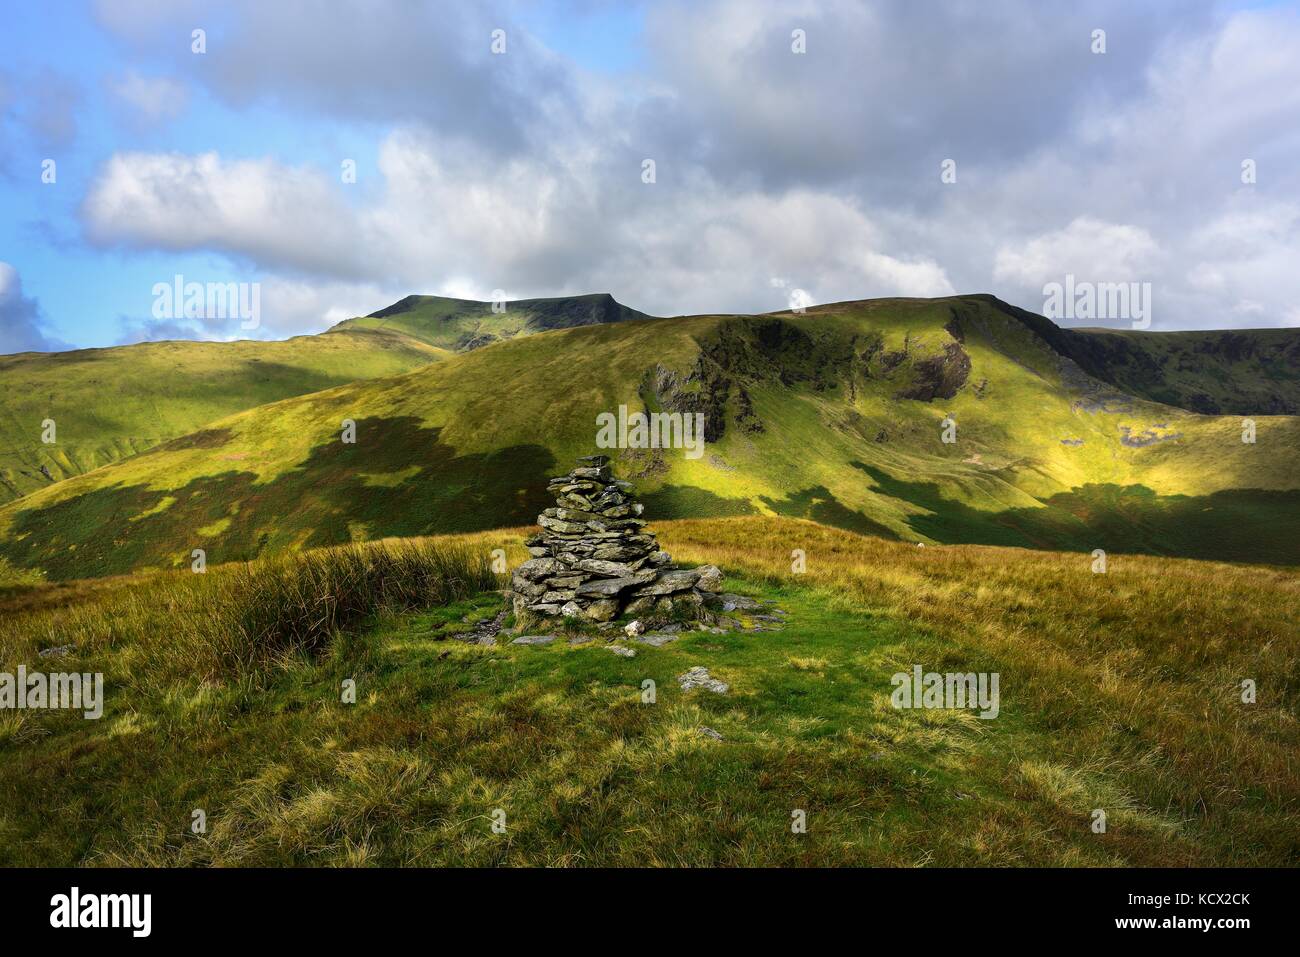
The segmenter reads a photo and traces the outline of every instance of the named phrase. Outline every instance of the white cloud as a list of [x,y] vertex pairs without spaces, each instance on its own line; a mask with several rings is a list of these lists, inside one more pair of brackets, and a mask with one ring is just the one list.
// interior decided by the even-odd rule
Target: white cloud
[[1103,222],[1089,217],[1079,217],[1062,229],[1043,234],[1020,244],[1003,246],[996,253],[993,274],[994,280],[1010,282],[1029,288],[1041,287],[1045,282],[1062,281],[1065,275],[1072,274],[1082,281],[1099,282],[1149,281],[1151,271],[1159,257],[1159,246],[1147,230],[1136,226]]
[[175,250],[212,249],[257,262],[306,271],[349,275],[361,271],[353,261],[357,240],[349,231],[350,214],[322,172],[303,167],[290,167],[268,160],[224,162],[214,151],[197,155],[132,153],[114,154],[92,183],[81,208],[88,238],[99,244]]
[[[1083,281],[1152,281],[1160,298],[1159,328],[1287,322],[1295,314],[1300,195],[1300,14],[1286,8],[1234,12],[1206,3],[1097,1],[1066,13],[1021,0],[944,8],[842,0],[658,5],[647,12],[645,74],[603,79],[561,60],[510,23],[511,54],[490,58],[478,17],[459,12],[447,20],[435,51],[407,24],[406,4],[342,4],[333,18],[303,17],[300,5],[232,4],[221,65],[200,71],[194,57],[177,57],[174,70],[236,110],[251,103],[376,124],[382,135],[375,181],[346,194],[334,169],[204,155],[120,153],[101,168],[82,207],[87,237],[96,243],[168,250],[215,250],[298,289],[285,297],[286,328],[326,321],[325,297],[434,291],[486,299],[498,287],[515,297],[609,290],[633,306],[657,313],[780,309],[792,288],[814,290],[818,300],[991,291],[1038,310],[1042,285],[1071,273]],[[144,43],[167,12],[149,0],[101,0],[101,17],[130,42]],[[1100,21],[1108,27],[1111,53],[1090,55],[1089,32]],[[1242,158],[1257,159],[1260,181],[1246,189],[1239,178]],[[940,185],[939,160],[957,158],[958,183]],[[807,30],[808,53],[789,51],[793,26]],[[340,57],[375,63],[371,71],[339,71]],[[657,160],[657,183],[639,179],[644,157]]]
[[262,314],[262,335],[277,337],[315,332],[349,318],[369,314],[391,304],[409,293],[408,289],[385,288],[372,284],[363,284],[308,281],[272,277],[262,282],[261,292]]
[[907,262],[879,253],[868,253],[866,257],[866,273],[878,287],[887,291],[880,294],[916,297],[935,297],[952,295],[957,292],[938,263],[928,260]]
[[650,186],[609,203],[595,187],[611,159],[598,151],[560,164],[545,156],[501,158],[444,144],[408,129],[387,137],[379,152],[382,191],[373,206],[349,206],[323,173],[261,161],[226,162],[215,155],[119,154],[98,176],[84,205],[88,234],[94,242],[180,250],[217,248],[271,273],[296,273],[329,283],[348,276],[368,283],[367,289],[509,290],[512,296],[612,290],[637,308],[668,313],[713,309],[776,309],[767,278],[776,273],[793,275],[796,286],[832,291],[842,299],[873,295],[946,295],[954,290],[939,264],[923,258],[899,258],[882,251],[889,241],[851,200],[815,190],[731,193],[705,176],[677,191]]

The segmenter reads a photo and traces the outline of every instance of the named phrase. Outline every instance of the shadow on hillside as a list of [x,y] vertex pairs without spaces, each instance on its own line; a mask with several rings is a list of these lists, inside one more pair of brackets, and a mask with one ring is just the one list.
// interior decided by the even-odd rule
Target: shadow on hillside
[[[779,515],[796,518],[804,518],[858,533],[894,539],[898,537],[891,529],[843,505],[826,486],[813,486],[788,494],[785,498],[759,497],[762,503]],[[724,497],[710,491],[689,486],[670,485],[639,496],[646,507],[645,515],[650,519],[717,518],[760,514],[758,510],[749,499]]]
[[[460,454],[414,417],[359,419],[355,445],[333,440],[315,447],[303,463],[262,484],[253,473],[234,470],[199,478],[176,490],[162,491],[139,485],[106,487],[41,508],[18,511],[0,552],[18,567],[43,569],[51,580],[103,576],[145,567],[186,567],[192,548],[205,548],[209,563],[253,559],[265,550],[333,545],[364,538],[462,532],[533,523],[537,514],[552,503],[545,486],[557,463],[548,448],[527,443],[488,453]],[[911,529],[936,541],[1089,551],[1093,549],[1248,562],[1300,565],[1300,491],[1230,490],[1203,496],[1161,496],[1145,486],[1089,485],[1052,496],[1043,507],[985,511],[945,499],[937,483],[898,480],[881,469],[856,461],[851,464],[871,478],[874,492],[913,504],[919,512],[908,519]],[[761,502],[773,511],[865,534],[898,538],[889,528],[839,502],[826,487],[816,486]],[[752,502],[686,486],[667,486],[642,496],[649,519],[747,515],[757,511]],[[218,456],[232,437],[223,430],[205,430],[172,443],[173,448],[205,449]]]
[[983,511],[944,498],[937,483],[900,481],[878,468],[854,460],[851,464],[868,475],[875,484],[874,492],[906,501],[926,511],[909,517],[909,525],[919,533],[941,542],[1002,545],[1080,551],[1098,549],[1250,563],[1300,564],[1300,490],[1233,489],[1204,496],[1160,495],[1144,485],[1088,484],[1043,500],[1044,507]]
[[707,518],[730,517],[756,514],[757,510],[747,498],[728,498],[707,490],[691,486],[665,485],[653,491],[639,494],[639,498],[645,507],[644,518],[652,522],[656,519],[683,518]]
[[[210,563],[253,559],[266,548],[328,546],[352,541],[354,528],[369,538],[460,532],[532,523],[540,510],[551,503],[545,488],[556,461],[549,450],[539,445],[519,445],[489,453],[461,455],[440,440],[440,428],[424,428],[416,417],[358,419],[355,445],[334,440],[315,447],[305,462],[263,484],[252,473],[232,471],[199,478],[176,490],[162,491],[142,486],[113,486],[77,496],[41,509],[19,511],[0,552],[19,566],[44,568],[51,579],[98,576],[149,566],[188,566],[192,548],[205,548]],[[230,436],[209,430],[196,446],[218,451]]]
[[787,517],[805,518],[858,533],[897,540],[898,535],[891,529],[844,505],[824,486],[814,486],[801,491],[789,493],[784,499],[761,497],[761,501],[778,514]]

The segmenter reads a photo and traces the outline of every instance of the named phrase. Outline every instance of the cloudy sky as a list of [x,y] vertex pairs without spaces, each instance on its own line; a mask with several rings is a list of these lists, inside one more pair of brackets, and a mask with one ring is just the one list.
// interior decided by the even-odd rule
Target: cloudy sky
[[[782,310],[801,289],[811,302],[987,291],[1041,313],[1046,282],[1151,282],[1153,330],[1300,325],[1300,9],[1294,4],[1153,0],[1117,2],[813,0],[623,3],[417,3],[413,0],[104,0],[5,5],[0,52],[0,352],[106,345],[149,338],[277,337],[315,331],[415,292],[483,299],[606,291],[651,314]],[[260,283],[262,328],[247,333],[237,320],[156,318],[154,286],[179,274],[187,281]]]

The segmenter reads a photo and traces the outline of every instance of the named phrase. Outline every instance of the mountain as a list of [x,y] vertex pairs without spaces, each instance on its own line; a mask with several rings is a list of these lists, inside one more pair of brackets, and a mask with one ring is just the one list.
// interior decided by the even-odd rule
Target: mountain
[[433,346],[457,352],[467,351],[521,335],[586,325],[611,323],[651,317],[618,303],[609,293],[567,297],[518,300],[501,303],[499,312],[493,310],[491,303],[434,296],[411,295],[366,317],[346,320],[334,328],[340,331],[362,328],[396,330]]
[[[198,342],[170,341],[53,353],[27,353],[0,357],[0,504],[146,450],[230,414],[278,400],[352,382],[404,372],[486,342],[536,331],[643,317],[605,295],[509,302],[501,315],[493,312],[490,303],[412,295],[369,317],[346,320],[325,333],[279,341]],[[54,420],[56,443],[42,442],[42,423]]]
[[1300,330],[1289,328],[1238,330],[1161,332],[1103,329],[1061,329],[1043,317],[1003,304],[1005,308],[1035,330],[1055,350],[1098,379],[1140,397],[1207,414],[1300,414]]
[[[545,479],[596,448],[597,415],[639,410],[704,414],[707,444],[697,459],[677,449],[614,449],[615,470],[638,483],[648,513],[660,518],[760,514],[804,517],[846,529],[922,543],[973,542],[1081,551],[1142,552],[1257,562],[1300,564],[1300,419],[1251,406],[1246,387],[1234,399],[1256,420],[1256,442],[1243,442],[1242,415],[1205,415],[1133,394],[1091,373],[1062,349],[1055,325],[985,295],[926,300],[883,299],[818,306],[800,314],[690,316],[583,324],[533,335],[529,319],[510,337],[395,376],[352,383],[242,411],[111,466],[49,486],[0,509],[0,559],[62,579],[188,565],[192,548],[205,548],[210,563],[246,559],[268,552],[356,540],[531,524],[547,501]],[[442,301],[417,301],[404,310],[344,326],[421,328],[425,337],[471,331],[464,319],[443,319]],[[355,422],[355,443],[341,441],[346,421]],[[944,443],[945,420],[956,423],[955,443]]]

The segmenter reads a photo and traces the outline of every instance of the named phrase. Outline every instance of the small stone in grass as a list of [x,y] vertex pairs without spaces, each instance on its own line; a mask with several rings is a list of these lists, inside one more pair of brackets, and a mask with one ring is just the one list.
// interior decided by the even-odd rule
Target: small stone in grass
[[556,640],[554,636],[547,635],[543,636],[535,635],[519,636],[512,640],[510,644],[519,645],[539,645],[548,644]]
[[683,691],[689,691],[699,687],[718,694],[726,694],[729,690],[728,684],[712,677],[707,669],[701,666],[695,666],[677,678]]
[[679,636],[675,634],[651,633],[634,637],[632,640],[641,643],[650,645],[654,647],[660,647],[666,644],[677,640]]

